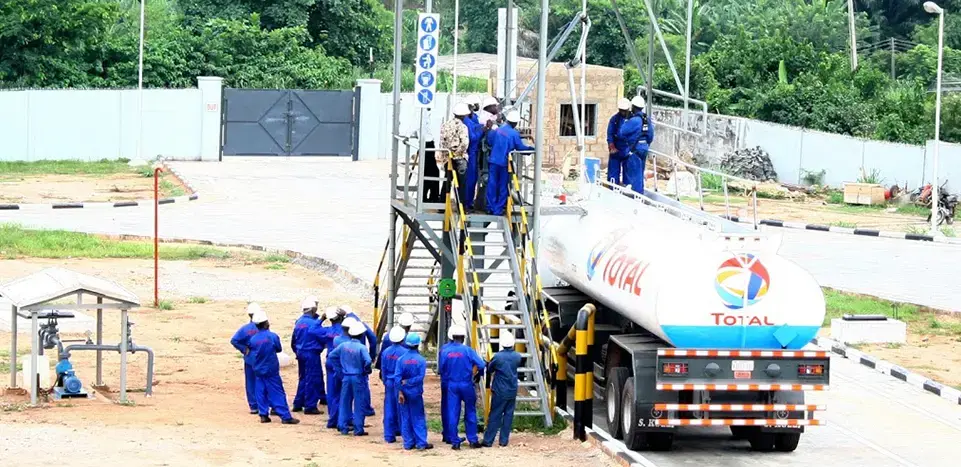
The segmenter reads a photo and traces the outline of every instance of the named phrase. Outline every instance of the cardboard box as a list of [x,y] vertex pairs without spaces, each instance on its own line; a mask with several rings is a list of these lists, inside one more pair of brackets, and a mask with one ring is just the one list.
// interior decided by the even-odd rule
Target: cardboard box
[[866,205],[885,204],[885,188],[879,184],[873,184],[846,182],[843,185],[843,201],[848,204]]

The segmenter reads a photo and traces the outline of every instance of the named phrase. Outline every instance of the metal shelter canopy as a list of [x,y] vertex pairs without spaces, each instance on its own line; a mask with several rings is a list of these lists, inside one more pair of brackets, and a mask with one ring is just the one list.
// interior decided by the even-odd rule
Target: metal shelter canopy
[[[98,346],[102,344],[104,309],[119,309],[121,313],[121,341],[119,345],[121,356],[121,370],[120,401],[126,401],[126,374],[128,335],[128,310],[140,306],[139,298],[131,291],[112,281],[79,273],[55,266],[15,280],[0,286],[0,295],[12,301],[11,314],[10,388],[16,388],[17,330],[17,316],[31,320],[31,369],[35,374],[31,379],[30,386],[31,404],[37,405],[38,389],[38,380],[36,376],[40,348],[38,319],[41,313],[59,310],[97,310],[97,322],[96,337]],[[97,385],[102,385],[102,352],[97,350]],[[76,304],[50,303],[70,296],[76,296]],[[96,297],[96,303],[83,303],[84,294]],[[104,303],[105,299],[114,303]]]

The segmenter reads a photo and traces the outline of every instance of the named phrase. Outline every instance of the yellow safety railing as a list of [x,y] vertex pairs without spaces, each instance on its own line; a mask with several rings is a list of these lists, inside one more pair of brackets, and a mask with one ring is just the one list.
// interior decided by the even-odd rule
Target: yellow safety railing
[[[523,246],[518,248],[520,258],[523,267],[520,268],[522,284],[526,285],[525,292],[533,299],[531,303],[536,307],[530,313],[534,326],[534,331],[531,338],[535,344],[533,351],[540,351],[545,356],[542,360],[546,375],[550,375],[552,366],[556,365],[558,361],[556,348],[550,340],[546,343],[542,340],[544,328],[550,334],[550,322],[546,307],[543,301],[543,290],[541,278],[537,270],[536,255],[532,239],[529,235],[529,221],[523,201],[520,183],[514,165],[513,154],[509,154],[508,164],[513,192],[508,195],[508,214],[513,216],[513,196],[515,192],[521,200],[520,207],[520,224],[518,228],[521,235]],[[550,411],[554,410],[554,396],[552,391],[548,391]],[[531,274],[527,275],[526,270],[529,265]],[[537,314],[538,303],[541,313]],[[533,282],[528,282],[528,277]]]

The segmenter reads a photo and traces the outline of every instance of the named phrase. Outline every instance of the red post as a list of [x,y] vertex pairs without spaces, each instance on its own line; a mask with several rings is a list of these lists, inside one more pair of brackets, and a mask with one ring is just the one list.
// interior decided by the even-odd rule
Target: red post
[[164,170],[160,167],[155,167],[154,172],[154,196],[155,200],[154,207],[154,278],[154,306],[159,308],[159,239],[158,235],[159,203],[159,175]]

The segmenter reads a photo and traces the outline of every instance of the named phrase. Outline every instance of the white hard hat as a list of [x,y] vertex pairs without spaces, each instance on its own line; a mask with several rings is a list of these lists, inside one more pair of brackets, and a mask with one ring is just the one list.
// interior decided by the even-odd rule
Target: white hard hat
[[406,333],[402,327],[398,326],[394,326],[390,331],[388,337],[391,342],[395,343],[399,343],[403,341],[406,336]]
[[631,101],[631,103],[634,107],[643,108],[645,107],[646,103],[645,99],[643,97],[639,96],[635,96]]
[[398,321],[400,326],[409,327],[413,325],[415,320],[413,315],[409,312],[405,312],[401,314]]
[[309,296],[302,301],[301,306],[301,310],[307,310],[312,308],[316,308],[318,300],[314,296]]
[[324,314],[324,318],[327,319],[331,319],[335,317],[337,313],[337,311],[336,307],[327,307],[325,310]]
[[337,308],[341,311],[346,315],[352,314],[353,312],[352,308],[348,305],[345,304],[340,306]]
[[626,98],[620,98],[617,103],[617,106],[618,110],[630,110],[631,108],[631,101]]
[[348,328],[348,329],[354,325],[355,324],[359,324],[360,322],[354,318],[352,317],[346,317],[340,325],[344,328]]
[[246,310],[247,314],[252,316],[258,312],[259,311],[261,311],[261,307],[256,303],[249,303]]
[[469,105],[480,105],[481,101],[478,95],[469,95],[465,100],[465,102]]
[[468,116],[471,112],[469,108],[467,103],[463,102],[458,102],[453,108],[453,114],[456,116]]
[[492,105],[498,105],[498,100],[492,96],[488,96],[483,99],[482,108],[485,108]]
[[354,337],[362,335],[366,332],[366,327],[362,323],[355,321],[349,326],[348,331],[349,335]]
[[499,341],[502,348],[512,348],[515,343],[515,338],[511,332],[501,331],[499,335]]
[[252,316],[252,322],[256,324],[260,324],[268,321],[268,317],[265,311],[259,308]]
[[509,112],[508,112],[506,116],[506,121],[512,123],[516,123],[520,122],[520,114],[517,110],[513,110]]
[[447,330],[447,339],[449,340],[453,340],[453,327],[449,327]]
[[452,337],[458,337],[458,336],[462,337],[466,336],[466,330],[464,326],[459,325],[455,325],[451,327],[451,332],[450,332]]

